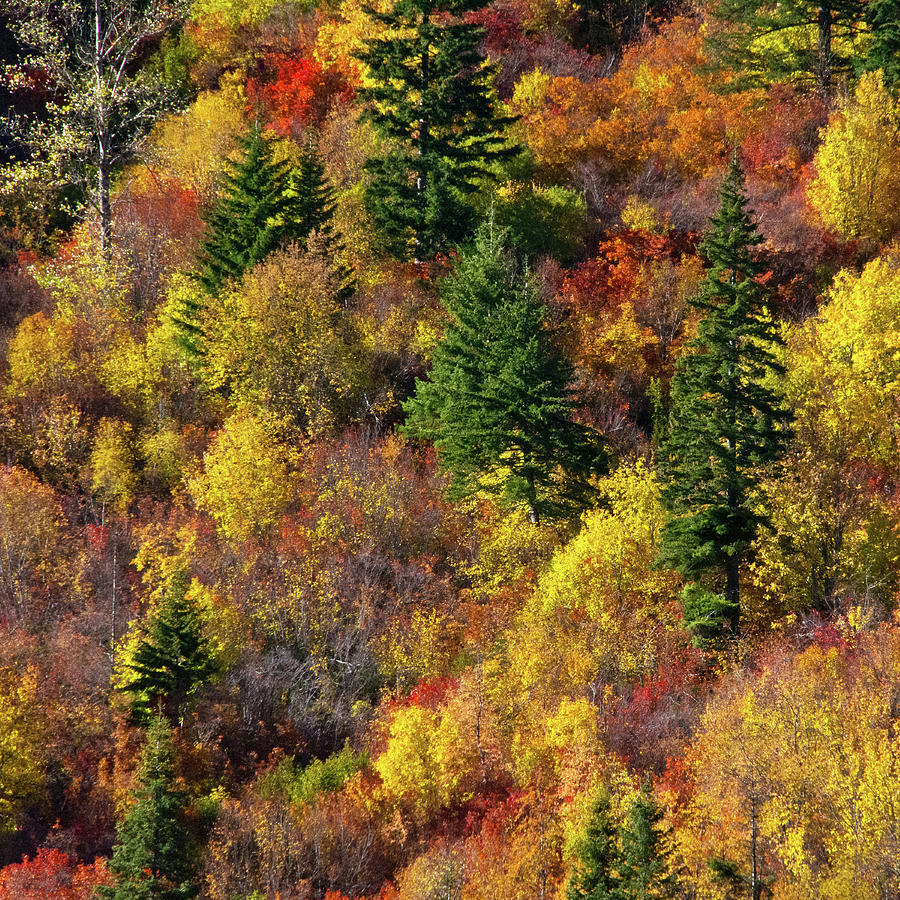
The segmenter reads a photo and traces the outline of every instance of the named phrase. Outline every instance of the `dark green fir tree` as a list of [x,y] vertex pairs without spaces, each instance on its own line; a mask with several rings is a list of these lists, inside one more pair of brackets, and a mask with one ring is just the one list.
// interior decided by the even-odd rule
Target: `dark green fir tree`
[[900,4],[895,0],[869,0],[866,12],[866,19],[871,32],[865,61],[866,69],[871,70],[881,69],[884,74],[885,84],[896,89],[900,87]]
[[764,517],[759,507],[756,490],[761,469],[776,462],[783,453],[788,434],[789,415],[772,378],[784,372],[773,353],[782,340],[765,306],[763,291],[757,279],[762,270],[752,251],[761,241],[746,205],[741,168],[734,160],[720,190],[720,208],[700,249],[710,264],[694,306],[702,312],[697,335],[676,364],[671,393],[669,427],[658,456],[668,520],[662,531],[658,564],[675,568],[688,578],[710,577],[723,594],[722,623],[736,633],[740,621],[740,562]]
[[239,278],[244,271],[264,259],[268,254],[296,237],[293,219],[295,202],[290,192],[290,166],[287,161],[275,159],[274,140],[256,123],[239,141],[239,159],[226,161],[220,195],[205,217],[206,233],[201,246],[199,279],[209,292],[215,293],[227,278]]
[[609,796],[602,792],[594,803],[586,831],[580,842],[577,862],[566,891],[566,900],[628,900],[628,896],[623,891],[621,873],[623,861],[619,839],[619,829],[613,818]]
[[474,248],[461,256],[454,274],[443,283],[440,296],[451,318],[442,341],[435,349],[429,379],[417,381],[415,397],[405,404],[408,435],[435,442],[441,467],[452,475],[451,495],[458,498],[480,492],[496,495],[509,503],[526,505],[534,518],[565,518],[589,506],[594,496],[590,478],[605,471],[606,457],[599,434],[574,421],[575,402],[568,388],[572,373],[557,349],[546,324],[546,311],[529,279],[518,274],[501,241],[487,225],[478,231]]
[[671,870],[671,837],[663,822],[663,812],[654,799],[646,784],[631,806],[627,822],[621,832],[622,848],[622,865],[621,870],[624,893],[628,900],[667,900],[676,896],[677,882]]
[[180,723],[188,702],[197,689],[209,681],[218,672],[218,666],[204,633],[199,610],[189,591],[190,579],[186,572],[179,571],[172,576],[164,591],[159,605],[150,615],[131,657],[125,661],[126,679],[121,689],[131,697],[132,717],[139,722],[146,722],[158,709],[173,726]]
[[367,67],[372,86],[359,92],[368,105],[365,115],[386,142],[385,154],[366,162],[370,178],[365,197],[366,207],[377,228],[383,249],[400,259],[426,260],[455,246],[471,233],[474,212],[469,199],[490,171],[491,162],[514,155],[503,133],[510,119],[499,115],[491,87],[491,72],[478,51],[484,30],[461,19],[465,13],[482,5],[481,0],[397,0],[388,13],[368,12],[388,29],[383,37],[368,41],[359,58]]
[[352,272],[342,260],[345,252],[344,244],[334,225],[336,202],[334,189],[327,179],[324,166],[314,143],[310,139],[303,150],[299,164],[290,174],[289,193],[292,203],[290,237],[304,247],[310,233],[314,231],[319,235],[321,250],[331,259],[335,274],[342,282],[341,299],[346,301],[353,292],[355,284]]
[[102,900],[183,900],[197,896],[200,890],[192,881],[191,839],[183,821],[186,802],[184,794],[175,788],[174,750],[171,730],[165,720],[159,716],[151,722],[141,757],[133,803],[117,828],[117,840],[108,868],[115,878],[114,885],[97,889]]

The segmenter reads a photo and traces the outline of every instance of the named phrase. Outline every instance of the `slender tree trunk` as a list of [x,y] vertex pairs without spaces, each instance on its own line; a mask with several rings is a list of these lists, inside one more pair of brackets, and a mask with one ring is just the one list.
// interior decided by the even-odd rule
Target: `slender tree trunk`
[[104,253],[109,249],[111,241],[110,172],[110,138],[108,122],[107,100],[103,78],[103,55],[101,47],[102,25],[100,0],[94,0],[94,58],[95,122],[98,156],[97,160],[98,170],[97,178],[98,202],[101,236],[101,249]]
[[758,828],[756,806],[756,802],[754,798],[751,802],[751,865],[750,894],[751,900],[761,900],[761,894],[762,886],[759,879],[758,866],[758,854],[757,850],[758,838]]
[[[423,98],[430,86],[430,44],[426,43],[423,49],[420,62],[421,82],[421,91],[419,101],[420,117],[418,123],[419,128],[417,153],[419,157],[419,165],[417,175],[416,188],[418,209],[417,214],[418,224],[415,235],[415,242],[414,261],[418,262],[428,255],[423,235],[428,174],[425,167],[427,158],[428,144],[430,136],[430,124],[423,108]],[[426,8],[423,14],[423,25],[427,25],[430,17],[430,9]]]
[[110,169],[107,150],[101,138],[100,147],[100,159],[98,167],[98,183],[101,249],[104,253],[110,248],[112,235],[110,192]]
[[833,15],[831,7],[828,3],[824,3],[818,7],[817,86],[822,97],[828,102],[831,95],[832,69],[832,35]]

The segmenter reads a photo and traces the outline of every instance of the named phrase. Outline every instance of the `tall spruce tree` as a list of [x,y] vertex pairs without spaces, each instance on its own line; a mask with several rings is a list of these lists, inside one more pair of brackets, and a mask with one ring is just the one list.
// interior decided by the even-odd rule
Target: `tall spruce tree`
[[597,433],[573,420],[575,404],[568,387],[572,375],[546,328],[546,311],[529,279],[518,275],[501,241],[487,225],[478,231],[474,248],[462,256],[454,274],[442,284],[441,298],[451,318],[443,340],[434,350],[432,371],[426,381],[417,380],[415,397],[403,404],[407,415],[406,433],[435,443],[441,467],[452,475],[451,495],[460,497],[480,492],[498,495],[508,502],[526,504],[535,518],[563,518],[586,507],[593,498],[590,476],[604,472],[607,457]]
[[197,896],[199,888],[191,882],[192,871],[190,834],[183,823],[186,802],[184,794],[175,788],[174,750],[171,730],[162,717],[153,719],[147,734],[137,778],[138,787],[134,793],[134,802],[117,828],[117,841],[108,866],[115,878],[115,885],[97,888],[100,897],[106,900],[183,900]]
[[762,271],[751,250],[761,241],[747,208],[741,168],[734,160],[720,190],[720,208],[700,248],[710,266],[693,305],[703,313],[696,336],[677,363],[672,385],[669,428],[660,451],[660,467],[664,477],[663,498],[669,517],[661,533],[658,564],[677,568],[685,577],[721,576],[729,628],[735,633],[740,623],[740,561],[764,517],[754,497],[761,468],[781,457],[788,434],[789,415],[778,392],[771,385],[771,376],[784,373],[773,352],[782,339],[764,304],[763,292],[757,278]]
[[215,293],[227,278],[239,278],[246,269],[259,262],[274,250],[295,237],[295,201],[290,192],[290,164],[285,160],[275,160],[273,140],[257,123],[239,141],[239,159],[226,161],[222,179],[222,192],[206,216],[206,234],[201,246],[199,279],[208,290]]
[[629,900],[623,889],[621,875],[623,861],[619,838],[619,829],[613,818],[609,796],[602,792],[594,803],[586,831],[581,841],[578,853],[578,860],[566,891],[566,900]]
[[387,27],[385,36],[368,41],[358,58],[366,65],[372,85],[359,93],[370,104],[364,115],[387,141],[386,154],[366,162],[371,178],[365,194],[365,204],[376,225],[384,250],[399,258],[427,259],[460,243],[471,232],[474,212],[467,200],[494,161],[516,153],[504,138],[504,126],[511,120],[498,114],[490,86],[490,73],[478,51],[484,30],[460,20],[463,14],[484,4],[479,0],[397,0],[388,13],[368,12]]
[[346,301],[353,292],[355,285],[352,271],[341,261],[345,248],[343,242],[334,225],[336,203],[334,189],[328,180],[315,144],[310,139],[303,150],[299,164],[289,175],[289,195],[292,199],[291,238],[305,247],[309,236],[314,230],[319,236],[321,250],[332,259],[335,273],[342,283],[341,299]]
[[671,870],[671,849],[670,836],[662,822],[663,812],[655,801],[646,784],[630,807],[628,819],[621,832],[622,850],[622,863],[621,867],[623,891],[628,900],[667,900],[676,896],[677,882]]
[[132,716],[138,721],[146,721],[157,710],[174,725],[180,722],[187,704],[196,689],[206,683],[219,669],[203,630],[199,610],[189,594],[190,579],[186,572],[179,571],[172,576],[164,591],[158,607],[152,612],[132,653],[123,666],[128,674],[121,690],[131,695]]

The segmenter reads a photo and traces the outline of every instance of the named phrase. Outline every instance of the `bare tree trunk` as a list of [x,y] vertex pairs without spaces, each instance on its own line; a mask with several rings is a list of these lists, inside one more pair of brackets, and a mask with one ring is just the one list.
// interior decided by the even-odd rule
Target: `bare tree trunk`
[[100,161],[98,167],[98,184],[101,248],[104,253],[110,248],[112,235],[110,192],[110,176],[108,155],[101,141],[100,148]]
[[818,45],[817,86],[821,95],[826,102],[830,101],[832,74],[832,30],[833,18],[832,9],[827,3],[823,3],[818,9]]
[[756,805],[755,797],[751,802],[751,878],[750,882],[751,896],[751,900],[760,900],[762,887],[759,879],[757,846],[758,840],[758,831]]

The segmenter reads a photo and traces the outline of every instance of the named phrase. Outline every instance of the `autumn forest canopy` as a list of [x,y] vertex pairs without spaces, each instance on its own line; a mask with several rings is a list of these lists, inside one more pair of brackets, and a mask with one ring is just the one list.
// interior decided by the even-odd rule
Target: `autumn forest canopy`
[[0,0],[0,876],[1,900],[898,900],[900,894],[900,5],[891,0]]

